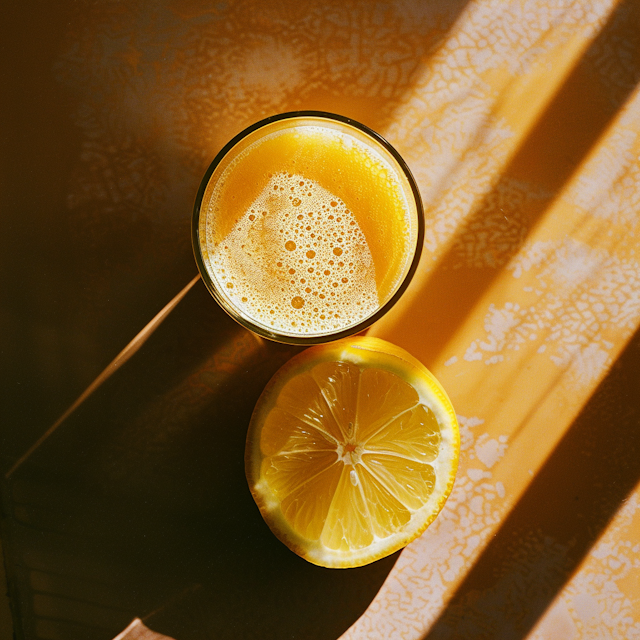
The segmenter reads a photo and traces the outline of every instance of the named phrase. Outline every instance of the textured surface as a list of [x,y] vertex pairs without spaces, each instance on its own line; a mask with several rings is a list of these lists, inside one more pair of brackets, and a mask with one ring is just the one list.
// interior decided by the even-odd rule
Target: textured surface
[[3,9],[0,224],[1,376],[0,464],[7,473],[149,321],[197,274],[190,246],[190,211],[201,176],[218,149],[242,128],[272,113],[304,108],[334,111],[361,121],[386,137],[401,152],[415,175],[425,204],[428,231],[418,275],[400,304],[370,332],[406,348],[437,374],[460,415],[463,440],[458,481],[442,514],[397,560],[341,573],[308,566],[274,540],[251,503],[241,470],[244,433],[253,404],[270,375],[296,350],[259,343],[225,317],[198,282],[138,351],[46,438],[2,483],[2,537],[19,639],[110,640],[140,616],[149,628],[180,640],[207,638],[437,639],[497,637],[540,639],[640,638],[640,450],[638,388],[640,381],[640,186],[640,8],[635,0],[454,0],[219,2],[214,0],[66,1],[26,0]]

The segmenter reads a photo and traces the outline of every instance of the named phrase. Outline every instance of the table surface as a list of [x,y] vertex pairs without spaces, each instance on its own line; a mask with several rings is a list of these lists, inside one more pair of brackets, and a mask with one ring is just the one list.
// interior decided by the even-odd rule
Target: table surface
[[[25,0],[2,9],[1,306],[1,402],[2,541],[17,639],[110,640],[137,617],[150,629],[178,640],[297,638],[316,640],[483,638],[551,639],[640,638],[640,92],[640,4],[631,0],[380,0],[279,1],[145,0],[138,2]],[[224,143],[246,126],[270,114],[301,109],[325,110],[355,118],[382,134],[400,151],[414,173],[424,200],[427,232],[418,274],[401,302],[368,332],[404,347],[428,366],[446,387],[459,416],[463,446],[456,484],[443,512],[426,532],[399,554],[357,570],[329,570],[310,565],[287,550],[267,530],[247,490],[243,467],[244,439],[253,404],[273,372],[299,349],[259,340],[234,323],[217,307],[198,277],[190,245],[190,215],[201,175]]]

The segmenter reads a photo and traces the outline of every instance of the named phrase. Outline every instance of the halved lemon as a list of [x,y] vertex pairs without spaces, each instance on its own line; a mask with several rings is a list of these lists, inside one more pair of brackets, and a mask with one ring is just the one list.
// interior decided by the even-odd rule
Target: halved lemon
[[316,565],[345,568],[363,565],[394,553],[422,533],[440,512],[453,486],[459,454],[459,432],[455,412],[443,388],[423,365],[404,350],[378,338],[359,337],[310,348],[291,359],[274,375],[257,402],[248,431],[245,460],[247,479],[254,498],[267,524],[278,538],[296,553]]

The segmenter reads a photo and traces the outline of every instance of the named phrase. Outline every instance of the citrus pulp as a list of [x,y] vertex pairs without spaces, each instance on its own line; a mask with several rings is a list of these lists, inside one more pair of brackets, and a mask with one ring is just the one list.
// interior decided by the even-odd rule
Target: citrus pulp
[[397,551],[419,535],[439,513],[453,487],[459,452],[459,433],[455,412],[443,388],[424,366],[404,350],[377,338],[359,337],[313,347],[295,356],[276,373],[261,395],[253,413],[248,433],[245,458],[247,479],[254,498],[267,524],[280,540],[309,562],[328,567],[351,567],[366,564]]

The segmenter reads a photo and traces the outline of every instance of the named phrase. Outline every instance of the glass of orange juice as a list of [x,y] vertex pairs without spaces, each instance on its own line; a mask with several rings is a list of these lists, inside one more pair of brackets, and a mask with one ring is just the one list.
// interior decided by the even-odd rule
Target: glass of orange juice
[[292,344],[319,344],[358,333],[383,316],[401,297],[417,268],[424,237],[424,216],[418,188],[408,167],[395,149],[377,133],[350,118],[318,111],[303,111],[274,115],[251,126],[232,139],[213,160],[202,181],[194,207],[192,239],[196,261],[205,285],[223,309],[244,327],[265,338]]

